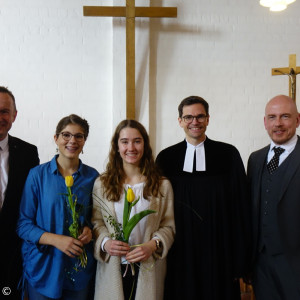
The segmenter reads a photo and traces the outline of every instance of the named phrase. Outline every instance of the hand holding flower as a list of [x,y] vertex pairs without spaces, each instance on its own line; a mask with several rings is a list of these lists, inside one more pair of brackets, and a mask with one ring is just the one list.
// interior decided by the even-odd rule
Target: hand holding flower
[[130,249],[129,245],[127,243],[117,240],[109,240],[105,243],[104,248],[105,250],[109,255],[114,256],[125,256],[128,252]]
[[92,239],[92,230],[87,226],[85,226],[82,231],[82,232],[78,237],[79,240],[84,244],[88,244]]
[[156,244],[154,240],[151,240],[148,242],[133,248],[133,250],[127,253],[126,258],[127,261],[131,263],[142,262],[147,260],[156,250]]
[[55,247],[70,257],[73,257],[81,255],[83,251],[82,246],[83,248],[83,243],[80,241],[76,239],[69,236],[62,235],[46,232],[44,233],[43,233],[39,241],[40,244],[46,245],[50,245]]
[[78,240],[71,237],[60,235],[58,235],[57,244],[57,248],[62,251],[67,255],[71,257],[72,257],[80,256],[81,255],[83,251],[82,246],[83,248],[83,244]]

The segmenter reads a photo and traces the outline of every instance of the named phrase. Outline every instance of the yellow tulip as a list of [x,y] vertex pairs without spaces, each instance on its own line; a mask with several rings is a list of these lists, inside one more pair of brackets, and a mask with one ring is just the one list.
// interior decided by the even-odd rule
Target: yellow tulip
[[130,204],[131,203],[134,201],[135,197],[135,195],[132,189],[129,187],[127,191],[127,200]]
[[67,187],[72,187],[74,183],[73,177],[71,176],[66,176],[65,179],[65,183]]

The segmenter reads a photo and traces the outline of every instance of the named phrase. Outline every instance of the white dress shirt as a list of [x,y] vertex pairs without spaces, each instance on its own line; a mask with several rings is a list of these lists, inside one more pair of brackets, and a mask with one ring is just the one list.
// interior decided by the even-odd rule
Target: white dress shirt
[[274,152],[273,148],[275,147],[279,147],[285,150],[280,156],[279,159],[279,165],[285,160],[294,149],[297,143],[298,139],[296,132],[295,134],[289,141],[284,144],[280,145],[276,144],[272,141],[271,142],[269,152],[268,151],[267,163],[271,160],[275,153]]
[[8,135],[1,141],[0,142],[0,149],[1,147],[0,154],[0,210],[2,207],[4,202],[5,196],[8,180],[9,165],[8,163],[9,155],[8,136]]

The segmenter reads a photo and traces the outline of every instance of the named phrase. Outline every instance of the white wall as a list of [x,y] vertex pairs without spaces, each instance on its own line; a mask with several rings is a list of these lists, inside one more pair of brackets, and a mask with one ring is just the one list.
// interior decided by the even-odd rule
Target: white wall
[[[300,0],[292,4],[283,12],[273,13],[259,5],[257,0],[242,1],[238,0],[136,0],[136,5],[153,6],[178,6],[178,19],[137,19],[136,24],[136,49],[137,119],[144,123],[150,134],[155,154],[162,149],[183,139],[183,133],[177,123],[177,106],[184,97],[194,94],[204,97],[209,103],[211,119],[207,134],[210,138],[234,144],[240,151],[245,164],[250,153],[268,143],[268,138],[263,126],[264,105],[274,95],[288,93],[288,76],[271,76],[272,67],[287,67],[289,54],[297,54],[300,66]],[[10,133],[38,146],[42,163],[49,160],[56,151],[53,136],[57,122],[65,115],[76,113],[90,121],[91,131],[81,160],[102,172],[109,149],[110,138],[116,124],[125,117],[125,21],[120,18],[87,18],[82,15],[82,5],[124,5],[126,0],[53,0],[49,1],[31,0],[0,0],[0,84],[8,87],[15,95],[19,114]],[[297,93],[299,98],[300,92],[298,79]]]
[[[164,21],[165,32],[159,34],[157,45],[157,58],[158,70],[156,75],[158,102],[156,109],[157,117],[157,125],[156,150],[163,148],[183,138],[182,131],[177,125],[177,106],[184,97],[194,94],[204,97],[210,104],[210,112],[211,118],[207,133],[210,138],[229,142],[235,145],[239,149],[245,164],[251,152],[267,144],[269,141],[263,125],[263,118],[265,103],[272,97],[278,94],[288,94],[288,76],[271,76],[271,68],[288,66],[288,55],[294,53],[298,55],[298,66],[300,66],[300,0],[292,4],[285,11],[278,13],[272,13],[258,4],[259,0],[244,1],[232,0],[187,0],[176,1],[179,14],[176,27],[173,23]],[[300,95],[299,91],[300,79],[299,74],[297,91],[299,100]]]
[[41,162],[49,161],[55,152],[56,146],[53,140],[56,125],[61,118],[74,112],[87,119],[90,124],[90,135],[87,141],[82,158],[85,162],[96,167],[100,171],[103,166],[103,161],[107,154],[111,132],[112,56],[111,20],[107,19],[100,22],[95,19],[87,19],[82,16],[82,1],[74,0],[53,0],[49,1],[29,0],[24,1],[10,0],[0,0],[0,84],[8,87],[15,94],[17,105],[18,115],[12,129],[11,134],[38,145]]

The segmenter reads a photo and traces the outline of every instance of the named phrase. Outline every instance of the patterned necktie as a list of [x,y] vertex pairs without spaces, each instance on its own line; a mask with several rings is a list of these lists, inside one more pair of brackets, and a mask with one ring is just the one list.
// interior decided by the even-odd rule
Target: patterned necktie
[[273,174],[276,169],[278,168],[279,162],[279,158],[281,154],[285,151],[285,149],[278,147],[274,147],[273,149],[275,153],[274,155],[267,165],[267,168],[270,174]]

